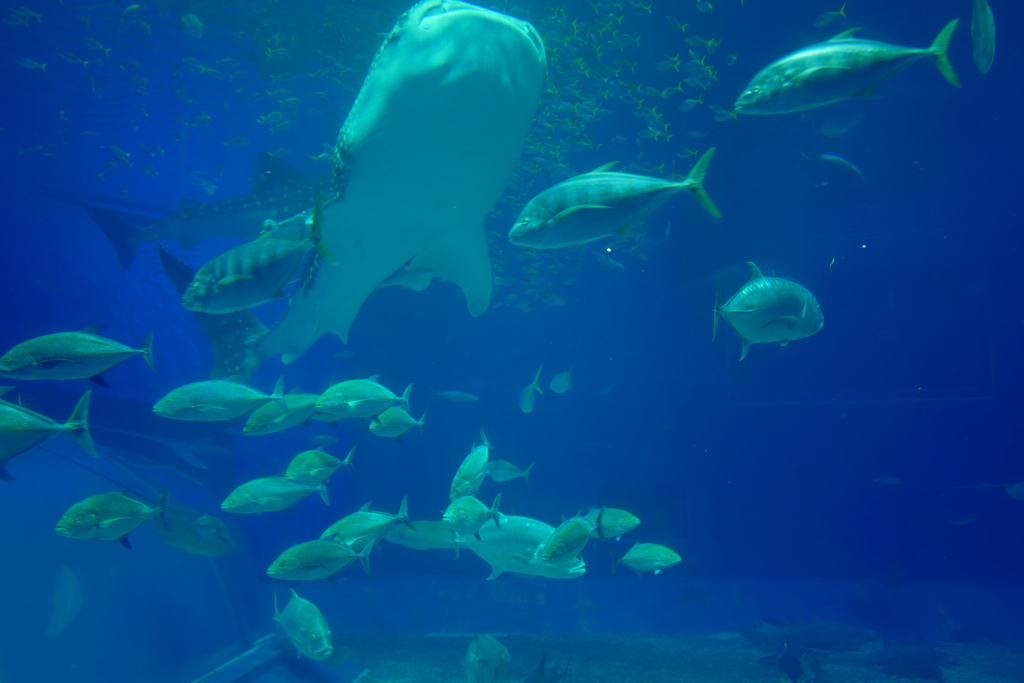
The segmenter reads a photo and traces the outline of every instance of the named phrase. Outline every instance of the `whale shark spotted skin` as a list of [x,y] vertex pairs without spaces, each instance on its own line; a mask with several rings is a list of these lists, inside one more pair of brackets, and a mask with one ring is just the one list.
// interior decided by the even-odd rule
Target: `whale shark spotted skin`
[[379,50],[354,105],[339,132],[335,162],[339,197],[323,210],[323,240],[335,263],[320,260],[293,296],[287,314],[257,343],[256,350],[261,359],[280,353],[285,364],[295,360],[324,333],[334,333],[346,342],[352,323],[368,295],[403,266],[455,283],[465,294],[471,316],[481,315],[489,305],[493,284],[483,220],[504,189],[518,159],[537,106],[546,68],[543,42],[533,25],[499,13],[454,0],[426,0],[406,11]]

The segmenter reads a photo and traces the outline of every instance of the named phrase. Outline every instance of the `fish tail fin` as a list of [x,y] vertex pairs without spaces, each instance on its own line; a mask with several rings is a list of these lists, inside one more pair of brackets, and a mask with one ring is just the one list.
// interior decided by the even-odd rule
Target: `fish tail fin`
[[418,421],[418,426],[422,438],[423,435],[423,429],[425,422],[425,418],[427,413],[425,410],[421,417]]
[[325,481],[318,485],[317,485],[316,489],[324,503],[327,505],[330,505],[329,494],[329,487],[327,481]]
[[716,276],[716,282],[715,303],[713,313],[713,335],[712,342],[714,342],[717,336],[717,332],[719,320],[719,316],[721,315],[721,280]]
[[938,69],[944,78],[955,87],[961,87],[961,83],[950,62],[947,55],[948,45],[952,35],[957,26],[959,19],[954,19],[947,24],[940,32],[933,42],[928,51],[934,58]]
[[538,369],[533,382],[533,386],[534,390],[543,395],[544,393],[538,383],[541,374],[542,368],[542,364]]
[[287,405],[284,400],[284,377],[283,375],[278,378],[271,397],[282,410],[287,411]]
[[322,213],[323,209],[322,192],[317,197],[315,202],[311,232],[311,237],[316,248],[322,257],[332,264],[338,263],[322,240]]
[[603,527],[603,517],[606,508],[602,507],[600,510],[596,519],[596,524],[598,535],[601,540],[604,540],[605,538]]
[[412,530],[416,530],[408,515],[408,500],[406,495],[402,500],[397,516],[400,521]]
[[847,16],[849,15],[846,15],[845,10],[847,3],[844,2],[841,8],[838,12],[838,16],[848,17]]
[[482,428],[480,428],[480,434],[482,442],[482,445],[486,445],[489,448],[493,447],[492,446],[488,440]]
[[342,465],[348,470],[351,476],[356,476],[356,474],[353,461],[353,457],[356,450],[356,446],[353,446],[348,453],[345,459],[342,461]]
[[413,385],[411,382],[405,389],[401,398],[401,405],[407,413],[411,412],[409,403],[411,395],[411,392]]
[[158,499],[156,509],[161,521],[164,526],[170,528],[166,514],[169,505],[170,495],[170,488],[166,487],[162,491]]
[[533,467],[537,463],[533,462],[528,467],[523,473],[523,477],[528,487],[531,487],[530,481],[529,477]]
[[502,493],[498,493],[495,498],[490,510],[489,509],[489,514],[493,520],[497,529],[502,530],[501,515],[499,511],[499,506],[502,495]]
[[703,208],[714,217],[721,218],[721,213],[705,190],[703,184],[706,173],[715,152],[716,148],[712,147],[704,153],[691,170],[682,184]]
[[85,392],[79,400],[74,409],[65,426],[70,431],[70,435],[74,438],[85,451],[94,457],[99,457],[97,452],[88,427],[88,416],[90,404],[91,390]]
[[360,553],[358,553],[357,557],[362,565],[365,572],[368,576],[371,574],[369,558],[370,560],[370,554],[374,546],[372,542],[367,544]]
[[153,336],[153,329],[150,329],[144,341],[140,350],[144,358],[151,370],[155,373],[156,371],[152,354]]

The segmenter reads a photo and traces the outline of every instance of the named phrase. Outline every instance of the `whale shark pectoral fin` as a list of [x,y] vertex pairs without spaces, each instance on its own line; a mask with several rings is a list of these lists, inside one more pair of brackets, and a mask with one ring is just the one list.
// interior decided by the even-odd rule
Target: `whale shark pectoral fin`
[[482,225],[472,225],[457,229],[452,229],[443,239],[430,246],[415,257],[409,265],[409,269],[420,269],[432,271],[435,277],[453,282],[461,289],[467,300],[470,314],[475,317],[480,315],[488,308],[493,291],[493,278],[485,232]]

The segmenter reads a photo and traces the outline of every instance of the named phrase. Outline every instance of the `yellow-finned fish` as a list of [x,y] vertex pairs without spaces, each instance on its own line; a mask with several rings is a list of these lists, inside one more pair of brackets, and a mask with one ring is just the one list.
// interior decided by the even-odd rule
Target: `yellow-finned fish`
[[943,28],[928,48],[913,48],[853,37],[856,28],[846,31],[827,41],[802,48],[771,63],[756,74],[735,102],[734,111],[744,114],[778,114],[802,111],[853,98],[873,97],[872,88],[898,73],[915,61],[924,58],[933,58],[942,76],[954,86],[960,87],[960,82],[947,56],[948,44],[959,20],[955,18]]
[[142,355],[151,369],[155,372],[152,354],[153,330],[149,331],[140,349],[134,349],[114,340],[98,335],[101,325],[86,328],[82,331],[57,333],[40,336],[18,344],[0,358],[0,375],[21,379],[89,379],[105,387],[107,385],[101,375],[134,355]]
[[291,589],[292,597],[281,612],[278,608],[276,590],[275,594],[275,613],[274,620],[279,623],[298,651],[316,661],[323,661],[329,658],[334,650],[328,625],[322,614],[315,604],[299,596],[295,590]]
[[717,333],[718,317],[724,318],[738,332],[743,345],[740,360],[744,359],[752,344],[777,342],[784,347],[791,341],[813,335],[823,328],[823,316],[819,303],[808,289],[791,280],[777,277],[765,277],[753,262],[748,262],[752,272],[750,280],[724,304],[720,304],[720,288],[716,289],[713,341]]
[[[78,442],[81,447],[94,457],[98,457],[88,426],[88,419],[91,391],[87,391],[79,400],[67,422],[62,424],[22,406],[0,399],[0,480],[13,481],[13,477],[5,471],[5,463],[21,453],[60,433],[67,433]],[[0,387],[0,396],[7,392],[12,387]]]
[[55,526],[56,533],[69,538],[97,540],[118,540],[126,549],[131,549],[127,536],[146,521],[166,508],[167,492],[163,492],[157,506],[151,506],[133,497],[123,491],[106,493],[91,496],[71,506],[62,516]]

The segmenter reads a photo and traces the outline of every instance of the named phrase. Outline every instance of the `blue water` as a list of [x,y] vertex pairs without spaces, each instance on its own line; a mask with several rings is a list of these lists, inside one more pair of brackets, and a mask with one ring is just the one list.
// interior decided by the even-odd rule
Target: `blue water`
[[[350,568],[341,584],[303,583],[297,590],[320,605],[340,642],[345,632],[721,631],[766,615],[803,622],[814,616],[867,625],[893,637],[916,633],[947,641],[955,628],[980,622],[1006,640],[1021,639],[1024,505],[1002,489],[1024,478],[1019,435],[1022,401],[1019,195],[1022,177],[1020,8],[993,1],[1000,37],[993,71],[983,76],[972,63],[969,1],[849,3],[848,18],[813,28],[830,3],[719,0],[712,11],[656,0],[651,9],[597,2],[640,46],[619,48],[587,36],[569,49],[594,73],[623,59],[631,86],[673,87],[685,74],[655,67],[694,34],[722,41],[706,60],[719,69],[698,107],[683,114],[677,104],[697,91],[657,100],[672,140],[643,139],[634,104],[601,89],[549,53],[549,68],[562,86],[542,99],[540,118],[548,115],[582,77],[586,99],[607,111],[575,133],[551,128],[572,174],[615,160],[650,175],[685,174],[691,163],[679,150],[718,148],[705,185],[725,217],[715,222],[681,193],[646,219],[646,235],[537,255],[538,282],[523,275],[535,260],[503,240],[518,207],[488,219],[492,256],[502,278],[491,310],[474,320],[453,285],[435,282],[425,293],[386,287],[369,297],[346,345],[328,334],[292,366],[271,358],[249,381],[266,392],[283,373],[287,387],[320,392],[330,381],[376,374],[394,391],[414,382],[413,413],[429,412],[425,428],[397,441],[375,437],[361,424],[315,422],[273,436],[246,437],[231,423],[168,422],[149,412],[155,400],[178,385],[206,379],[213,355],[194,314],[182,309],[150,242],[123,273],[111,243],[75,202],[103,205],[144,226],[175,211],[180,200],[212,201],[250,192],[257,153],[285,149],[280,158],[307,175],[330,173],[330,164],[313,158],[332,144],[378,45],[406,4],[381,2],[91,4],[32,2],[10,9],[0,45],[0,175],[3,246],[0,250],[0,348],[34,337],[104,323],[103,334],[135,347],[154,328],[156,375],[134,357],[105,375],[107,383],[7,380],[31,409],[63,421],[83,391],[92,388],[94,440],[120,455],[93,461],[62,436],[5,464],[17,481],[0,483],[0,681],[166,680],[272,630],[272,594],[292,587],[264,575],[276,555],[368,501],[391,512],[407,494],[412,519],[438,519],[452,475],[483,427],[498,457],[533,469],[530,482],[484,483],[483,501],[503,491],[503,511],[548,521],[599,505],[629,509],[643,524],[618,543],[589,546],[584,578],[484,583],[489,568],[469,552],[415,551],[386,542],[374,552],[372,577]],[[715,121],[705,104],[728,108],[755,72],[783,54],[859,25],[866,37],[923,48],[955,16],[961,19],[949,52],[964,87],[952,88],[925,59],[876,88],[879,96],[797,114]],[[148,523],[132,535],[133,549],[59,537],[52,526],[72,502],[118,487],[81,464],[151,499],[168,486],[176,502],[224,518],[241,551],[213,561],[166,545]],[[807,286],[821,303],[826,325],[817,335],[787,345],[757,344],[741,363],[738,336],[724,323],[710,342],[716,276],[728,297],[748,279],[746,261]],[[248,479],[277,473],[319,433],[339,440],[326,448],[339,457],[356,444],[359,477],[334,476],[329,509],[313,496],[289,514],[229,515],[218,508],[227,491]],[[608,545],[621,555],[636,540],[673,546],[684,560],[656,577],[612,571]],[[60,565],[70,567],[82,589],[82,609],[58,637],[46,636]],[[818,184],[800,169],[801,153],[841,155],[864,172],[862,185]],[[533,22],[547,41],[573,32],[545,3],[525,1],[497,8]],[[99,426],[198,443],[204,471],[149,441],[130,441]],[[302,100],[291,127],[274,133],[256,119],[284,106],[265,93],[283,87]],[[195,268],[238,241],[218,239],[169,250]],[[516,397],[542,363],[544,394],[531,415],[520,413]],[[523,174],[532,195],[566,176],[537,169]],[[589,3],[566,2],[565,18],[591,25],[599,15]],[[508,592],[546,592],[543,609],[513,608]],[[572,364],[575,390],[553,395],[546,382]],[[192,11],[207,25],[202,39],[184,35],[178,21]],[[695,587],[708,593],[696,607],[663,609]],[[478,403],[450,403],[430,391],[472,391]],[[286,310],[283,300],[255,310],[268,326]],[[548,306],[529,290],[559,293],[566,305]],[[582,599],[601,604],[599,617],[581,617]],[[602,266],[599,254],[611,255],[624,269]],[[666,17],[690,23],[684,36]],[[131,153],[119,165],[111,145]]]

